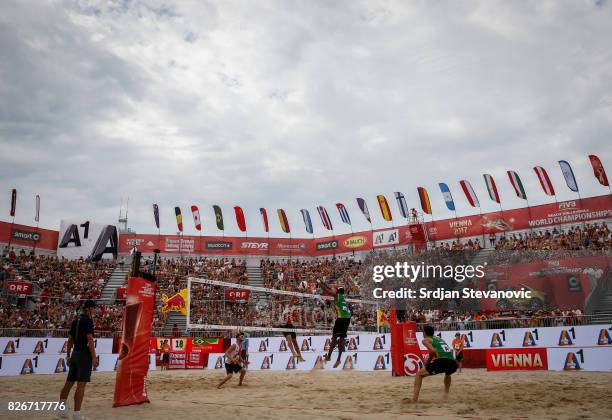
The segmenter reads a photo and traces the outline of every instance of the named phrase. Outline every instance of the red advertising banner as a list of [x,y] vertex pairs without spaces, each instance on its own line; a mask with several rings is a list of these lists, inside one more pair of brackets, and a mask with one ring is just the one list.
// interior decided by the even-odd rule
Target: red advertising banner
[[398,322],[395,310],[391,310],[390,322],[391,330],[391,344],[392,366],[392,372],[393,376],[414,376],[424,365],[421,351],[416,336],[416,323],[412,321],[402,322]]
[[511,370],[548,370],[547,352],[546,348],[499,348],[495,349],[486,349],[486,365],[488,371]]
[[21,246],[32,247],[35,245],[37,249],[53,250],[57,250],[59,232],[56,231],[17,224],[11,225],[11,223],[3,222],[0,221],[0,243],[9,243]]
[[149,367],[149,354],[151,343],[151,332],[155,302],[156,284],[145,279],[137,277],[131,277],[128,281],[126,305],[124,314],[123,329],[116,379],[114,397],[114,407],[150,402],[146,390],[145,382]]
[[15,281],[9,281],[5,282],[5,292],[12,294],[25,295],[32,295],[32,284],[33,283],[21,280]]
[[116,289],[116,298],[120,300],[122,300],[126,299],[127,295],[127,288],[125,287],[121,287]]
[[225,299],[228,300],[248,300],[250,297],[250,290],[236,289],[225,289]]

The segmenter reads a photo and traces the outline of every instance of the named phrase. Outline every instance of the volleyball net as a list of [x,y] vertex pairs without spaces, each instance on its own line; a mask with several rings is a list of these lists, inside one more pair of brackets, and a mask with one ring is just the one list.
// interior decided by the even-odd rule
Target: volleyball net
[[[305,335],[330,334],[336,318],[333,297],[320,294],[319,290],[311,288],[302,292],[298,291],[281,290],[263,287],[239,284],[201,278],[189,277],[187,281],[187,329],[191,331],[195,330],[260,332],[276,335],[289,331]],[[346,299],[351,315],[351,326],[349,330],[353,332],[376,331],[378,302],[351,298]],[[294,328],[287,328],[288,319]]]

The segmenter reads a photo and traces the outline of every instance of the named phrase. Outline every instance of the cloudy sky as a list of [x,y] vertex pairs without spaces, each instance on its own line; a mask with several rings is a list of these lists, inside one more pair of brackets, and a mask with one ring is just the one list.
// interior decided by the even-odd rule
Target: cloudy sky
[[33,224],[35,194],[42,197],[41,226],[57,229],[63,217],[115,223],[122,198],[130,197],[129,224],[140,233],[155,233],[151,204],[160,204],[163,234],[176,232],[173,206],[182,206],[187,233],[195,233],[188,206],[196,203],[201,209],[205,234],[217,234],[211,204],[223,206],[228,235],[236,231],[232,206],[243,205],[251,234],[262,233],[258,207],[268,207],[273,235],[281,233],[274,209],[285,208],[296,237],[305,233],[298,209],[309,208],[318,232],[322,229],[314,207],[325,204],[339,232],[345,232],[333,204],[344,201],[358,230],[367,226],[355,203],[355,197],[366,197],[376,226],[389,225],[380,218],[375,196],[384,193],[398,218],[393,191],[403,191],[410,207],[418,205],[416,186],[428,187],[436,219],[450,217],[436,183],[448,182],[461,215],[472,213],[459,187],[459,179],[471,180],[485,211],[498,209],[486,194],[482,173],[491,173],[496,180],[505,209],[523,206],[510,187],[505,171],[512,168],[521,175],[532,204],[551,202],[543,193],[531,168],[538,163],[548,170],[561,200],[577,197],[565,185],[557,161],[562,158],[572,163],[583,197],[609,193],[594,178],[586,155],[596,153],[612,173],[612,4],[602,0],[483,2],[379,1],[64,1],[4,1],[0,26],[0,220],[9,220],[10,188],[19,189],[16,223]]

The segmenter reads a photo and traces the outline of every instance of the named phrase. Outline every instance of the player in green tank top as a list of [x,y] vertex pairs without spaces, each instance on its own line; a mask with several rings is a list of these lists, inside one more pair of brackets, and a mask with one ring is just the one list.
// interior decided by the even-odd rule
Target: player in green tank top
[[334,297],[334,304],[337,317],[334,324],[331,342],[328,353],[325,357],[325,362],[330,361],[332,353],[335,348],[337,342],[339,354],[333,368],[335,368],[339,366],[341,362],[341,356],[345,349],[345,342],[347,335],[348,328],[350,324],[351,315],[346,302],[344,289],[343,287],[339,287],[334,290],[322,281],[318,281],[319,284],[322,290],[330,294]]
[[429,352],[429,358],[426,366],[419,370],[415,378],[413,400],[414,403],[418,402],[418,399],[423,378],[432,375],[436,375],[440,373],[445,373],[444,382],[444,399],[447,400],[451,382],[451,376],[457,369],[457,362],[454,360],[452,350],[442,338],[434,336],[435,329],[431,326],[425,326],[423,330],[424,338],[422,342]]

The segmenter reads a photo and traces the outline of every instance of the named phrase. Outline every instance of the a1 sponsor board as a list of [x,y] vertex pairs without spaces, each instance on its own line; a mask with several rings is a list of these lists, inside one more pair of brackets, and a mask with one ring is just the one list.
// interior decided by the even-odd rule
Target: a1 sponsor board
[[392,229],[390,230],[380,231],[374,232],[373,237],[373,245],[376,247],[384,246],[395,245],[399,244],[399,229]]

